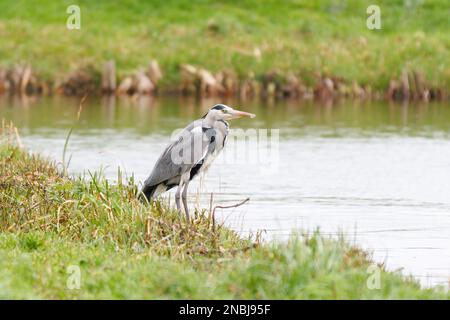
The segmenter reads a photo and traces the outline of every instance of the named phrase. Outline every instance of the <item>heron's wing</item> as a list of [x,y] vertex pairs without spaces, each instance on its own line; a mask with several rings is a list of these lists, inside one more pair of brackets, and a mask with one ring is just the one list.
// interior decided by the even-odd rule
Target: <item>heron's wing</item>
[[199,162],[206,156],[208,149],[208,145],[202,130],[202,120],[196,120],[180,132],[172,143],[168,145],[157,161],[151,174],[148,179],[144,182],[144,186],[151,186],[159,184],[165,181],[181,175],[186,172],[190,171],[193,166]]

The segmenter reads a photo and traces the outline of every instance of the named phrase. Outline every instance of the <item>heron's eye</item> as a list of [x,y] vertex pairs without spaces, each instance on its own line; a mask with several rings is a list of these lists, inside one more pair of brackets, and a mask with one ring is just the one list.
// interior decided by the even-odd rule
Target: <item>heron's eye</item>
[[228,113],[228,111],[224,109],[221,111],[226,114]]

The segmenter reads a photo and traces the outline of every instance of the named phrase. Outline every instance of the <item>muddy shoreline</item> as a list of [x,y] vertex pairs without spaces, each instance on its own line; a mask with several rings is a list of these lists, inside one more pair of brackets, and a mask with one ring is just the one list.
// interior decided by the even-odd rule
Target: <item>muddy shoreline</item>
[[387,87],[382,90],[375,90],[369,85],[362,85],[353,80],[349,80],[338,76],[316,73],[313,84],[306,84],[301,75],[293,71],[284,74],[276,70],[264,74],[256,75],[250,71],[245,77],[239,76],[233,70],[225,70],[215,73],[198,66],[183,64],[179,66],[178,79],[173,83],[164,82],[164,73],[156,60],[151,60],[147,66],[127,75],[121,77],[117,77],[115,61],[111,60],[105,62],[100,70],[91,67],[83,68],[69,74],[61,80],[44,80],[35,72],[30,64],[16,65],[9,68],[0,69],[0,95],[24,95],[29,96],[54,94],[68,96],[82,96],[87,94],[106,95],[123,95],[134,96],[139,95],[166,96],[232,97],[244,99],[257,97],[268,98],[290,98],[306,100],[311,99],[325,100],[342,98],[368,100],[421,101],[442,101],[449,100],[450,96],[448,88],[437,88],[429,85],[423,74],[412,70],[404,70],[400,77],[392,77]]

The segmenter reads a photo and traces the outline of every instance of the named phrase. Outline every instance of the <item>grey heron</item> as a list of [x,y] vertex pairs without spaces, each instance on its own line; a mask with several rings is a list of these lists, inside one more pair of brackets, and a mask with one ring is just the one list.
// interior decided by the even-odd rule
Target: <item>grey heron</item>
[[229,130],[228,120],[244,117],[254,118],[254,114],[236,110],[224,104],[217,104],[210,109],[201,119],[196,120],[183,129],[175,138],[173,142],[169,144],[159,157],[150,175],[145,181],[142,190],[142,194],[146,197],[148,201],[162,193],[177,186],[175,197],[176,206],[179,212],[182,212],[180,198],[182,201],[187,220],[189,222],[189,212],[187,202],[187,190],[190,181],[200,173],[206,171],[225,145]]

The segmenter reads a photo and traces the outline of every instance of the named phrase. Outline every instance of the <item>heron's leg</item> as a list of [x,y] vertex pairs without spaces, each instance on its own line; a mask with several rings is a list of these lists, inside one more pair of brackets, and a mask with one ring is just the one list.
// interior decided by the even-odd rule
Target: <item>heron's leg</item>
[[180,203],[180,197],[183,186],[183,182],[181,180],[180,183],[175,194],[175,200],[177,209],[181,214],[182,209]]
[[189,183],[189,180],[184,184],[184,188],[182,192],[182,200],[184,207],[187,221],[189,221],[189,211],[187,201],[187,191]]

